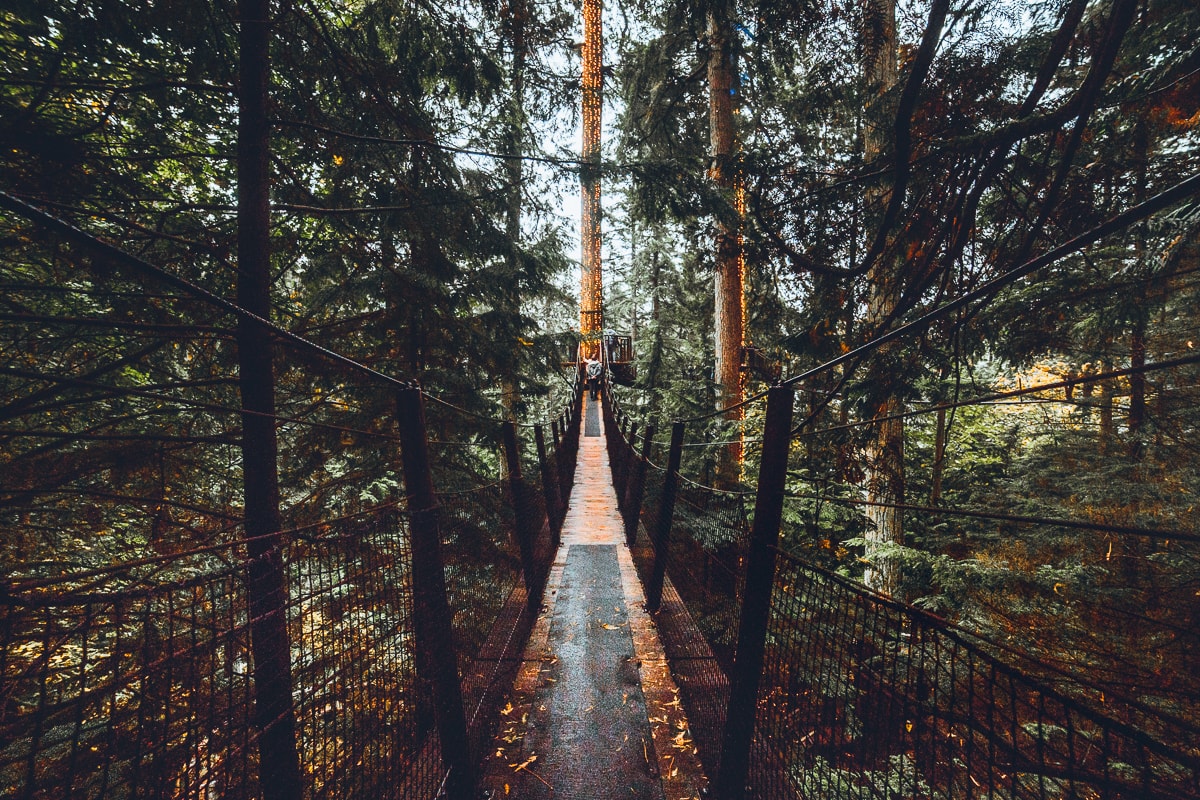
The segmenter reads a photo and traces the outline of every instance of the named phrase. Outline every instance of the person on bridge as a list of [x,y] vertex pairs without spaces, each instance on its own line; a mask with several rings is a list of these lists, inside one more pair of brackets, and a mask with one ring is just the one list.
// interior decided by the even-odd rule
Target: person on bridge
[[600,361],[588,358],[585,358],[585,374],[592,401],[598,399],[600,388],[601,379],[603,374],[603,366]]

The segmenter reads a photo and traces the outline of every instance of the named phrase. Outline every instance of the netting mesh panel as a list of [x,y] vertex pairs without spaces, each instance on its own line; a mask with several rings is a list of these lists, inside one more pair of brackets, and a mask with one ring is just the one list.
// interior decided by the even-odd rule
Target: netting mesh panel
[[741,605],[741,587],[739,582],[746,551],[754,496],[747,493],[719,491],[681,480],[678,488],[671,535],[668,568],[671,579],[699,629],[726,672],[732,664]]
[[545,497],[540,488],[531,482],[525,482],[523,489],[529,497],[527,504],[530,516],[530,530],[534,532],[532,552],[537,573],[537,582],[539,586],[544,585],[554,556],[554,546],[548,520]]
[[460,675],[463,682],[463,699],[473,754],[478,758],[489,739],[496,704],[510,683],[530,624],[513,512],[507,486],[499,482],[474,491],[440,496],[448,594]]
[[515,537],[513,514],[505,486],[498,482],[473,491],[439,495],[441,527],[448,599],[451,611],[455,649],[459,656],[459,668],[462,673],[480,653],[503,607],[521,578],[520,556]]
[[420,676],[414,653],[409,541],[405,516],[397,510],[388,510],[365,518],[341,522],[319,537],[293,540],[286,551],[290,574],[289,621],[293,646],[293,678],[296,689],[297,738],[303,772],[314,796],[334,798],[363,797],[402,798],[423,796],[441,780],[436,759],[418,757],[434,723],[428,684]]
[[[162,563],[138,576],[126,569],[68,585],[59,582],[13,593],[0,608],[4,705],[0,718],[0,781],[16,796],[46,798],[137,797],[254,798],[260,795],[253,713],[253,668],[242,558],[232,546],[201,556]],[[419,680],[413,650],[407,527],[400,511],[391,510],[325,527],[312,537],[293,537],[286,545],[297,742],[306,795],[313,797],[431,798],[443,778],[427,682]]]
[[658,530],[662,501],[662,495],[666,477],[666,470],[649,463],[646,470],[643,499],[640,517],[641,524],[631,550],[633,560],[643,584],[649,584],[652,571],[654,567],[655,550],[656,544],[653,540]]
[[252,694],[245,591],[238,568],[211,569],[206,573],[149,586],[126,572],[94,577],[85,585],[48,585],[11,593],[0,607],[0,631],[4,639],[0,720],[0,782],[6,796],[50,798],[145,797],[257,797],[256,749],[249,722]]
[[760,687],[751,779],[755,798],[1038,798],[1200,798],[1198,754],[1173,751],[1150,736],[1113,721],[1025,677],[987,651],[985,646],[931,618],[879,597],[846,580],[781,554],[774,584],[765,664]]

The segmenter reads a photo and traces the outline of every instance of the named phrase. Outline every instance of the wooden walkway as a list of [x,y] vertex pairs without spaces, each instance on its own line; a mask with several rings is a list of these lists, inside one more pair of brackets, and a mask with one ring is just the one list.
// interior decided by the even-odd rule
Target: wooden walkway
[[[558,552],[549,577],[543,608],[526,649],[510,701],[502,710],[501,726],[483,768],[483,796],[567,800],[634,798],[638,800],[698,800],[707,785],[657,633],[645,609],[644,595],[625,541],[602,432],[587,424],[581,436],[576,476]],[[585,396],[585,418],[590,424],[600,415]]]

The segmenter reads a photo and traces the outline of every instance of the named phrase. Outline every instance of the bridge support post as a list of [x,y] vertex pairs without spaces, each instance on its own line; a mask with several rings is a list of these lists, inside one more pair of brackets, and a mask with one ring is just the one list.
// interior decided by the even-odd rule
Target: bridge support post
[[[618,506],[624,518],[629,514],[627,504],[634,450],[634,444],[638,428],[637,422],[630,422],[618,442],[619,455],[617,469],[614,469],[614,484],[617,490]],[[619,477],[617,474],[619,468]]]
[[467,800],[474,792],[474,760],[471,756],[456,656],[451,635],[451,617],[447,597],[437,505],[430,470],[421,390],[415,385],[398,393],[397,404],[403,470],[411,527],[413,614],[416,648],[428,655],[443,763],[448,772],[447,796],[453,800]]
[[571,405],[568,410],[564,435],[566,441],[567,469],[564,482],[561,487],[562,497],[569,497],[570,491],[573,484],[579,446],[580,429],[582,417],[584,385],[581,378],[577,377],[576,385]]
[[529,605],[533,609],[540,607],[544,575],[536,561],[535,544],[543,519],[535,519],[534,505],[530,500],[527,486],[522,476],[515,424],[510,419],[504,423],[502,434],[508,473],[508,481],[515,522],[515,532],[519,548]]
[[774,386],[769,390],[754,517],[747,556],[744,585],[745,590],[740,619],[737,645],[727,710],[716,796],[724,800],[741,800],[745,795],[755,723],[758,691],[763,662],[775,567],[775,549],[778,539],[791,438],[790,430],[794,394],[790,386]]
[[557,444],[554,455],[556,472],[560,496],[563,500],[564,510],[569,497],[570,487],[568,472],[570,447],[568,432],[569,428],[567,421],[567,412],[563,412],[555,422],[557,432],[556,436]]
[[612,487],[617,490],[617,499],[620,500],[620,488],[622,488],[622,471],[620,471],[620,458],[622,454],[620,450],[620,439],[624,434],[620,428],[620,410],[612,408],[612,396],[605,394],[604,407],[607,412],[604,423],[604,430],[605,444],[608,448],[608,469],[612,470]]
[[636,541],[641,509],[644,499],[646,472],[655,429],[653,425],[647,425],[643,433],[643,441],[641,454],[634,466],[631,477],[628,482],[625,504],[626,508],[624,519],[627,544],[632,547]]
[[559,483],[547,458],[543,426],[539,424],[534,427],[540,474],[548,521],[551,529],[554,545],[558,545],[560,538],[564,511],[559,491]]
[[659,610],[669,555],[670,539],[678,481],[684,433],[684,423],[677,421],[672,424],[671,439],[667,469],[661,498],[656,530],[652,532],[655,555],[649,584],[646,588],[647,608],[651,614]]

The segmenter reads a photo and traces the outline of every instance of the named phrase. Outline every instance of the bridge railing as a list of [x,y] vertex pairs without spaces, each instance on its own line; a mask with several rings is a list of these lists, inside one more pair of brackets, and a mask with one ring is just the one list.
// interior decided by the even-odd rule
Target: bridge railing
[[[799,500],[785,485],[790,436],[787,422],[772,429],[770,404],[792,404],[791,390],[779,389],[768,405],[760,488],[773,474],[774,488],[756,497],[702,486],[678,474],[685,426],[675,422],[665,467],[642,455],[655,451],[635,439],[636,426],[612,392],[606,419],[617,496],[637,479],[639,459],[645,464],[645,504],[625,513],[639,515],[640,525],[631,546],[703,762],[722,797],[787,798],[1200,798],[1200,757],[1190,725],[1144,703],[1127,704],[1027,656],[876,592],[781,548],[782,504]],[[772,518],[755,527],[756,508]],[[666,571],[665,586],[655,583],[658,571]]]
[[[259,750],[263,733],[252,715],[261,672],[251,647],[251,559],[236,514],[201,519],[196,511],[179,514],[165,529],[198,528],[211,543],[186,546],[162,533],[156,541],[144,517],[126,509],[124,497],[94,514],[83,506],[55,503],[56,487],[38,485],[35,474],[18,486],[9,475],[4,528],[12,533],[53,516],[62,536],[75,536],[81,558],[61,564],[31,563],[10,569],[0,587],[0,792],[13,798],[260,798],[267,780]],[[316,798],[432,798],[450,786],[450,765],[475,763],[490,738],[496,704],[511,684],[550,564],[561,511],[546,507],[553,488],[571,485],[580,415],[580,385],[576,383],[553,425],[558,433],[539,450],[532,468],[466,488],[448,483],[433,494],[441,561],[434,565],[450,625],[432,625],[428,603],[416,602],[413,579],[432,568],[414,555],[414,507],[405,499],[364,501],[343,514],[283,530],[265,557],[281,563],[287,587],[277,612],[286,618],[291,648],[278,656],[293,683],[294,746],[305,796]],[[441,683],[447,671],[420,639],[445,638],[452,656],[449,679],[460,685],[460,710],[469,743],[467,756],[443,746]],[[88,559],[102,522],[125,521],[123,534],[152,544],[108,566]],[[188,505],[179,485],[168,483],[159,503]],[[105,498],[103,488],[90,483],[78,491],[86,498]],[[30,501],[24,511],[12,498]],[[396,437],[379,435],[392,448]]]
[[1198,757],[1162,743],[1165,738],[1135,728],[1027,676],[1033,669],[1009,652],[1004,659],[996,646],[935,617],[877,594],[841,576],[780,551],[772,591],[764,667],[759,686],[750,786],[755,797],[970,798],[1172,798],[1200,796]]

